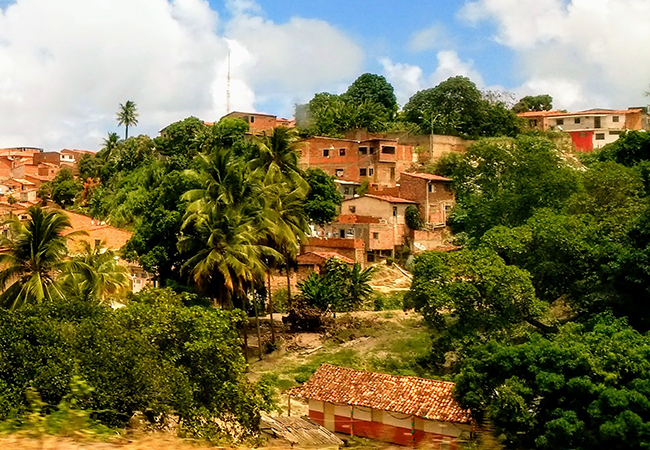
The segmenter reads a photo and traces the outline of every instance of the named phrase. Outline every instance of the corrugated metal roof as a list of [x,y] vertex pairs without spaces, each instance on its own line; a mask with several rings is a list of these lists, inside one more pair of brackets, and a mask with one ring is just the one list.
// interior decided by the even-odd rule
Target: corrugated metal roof
[[323,364],[303,386],[293,388],[284,392],[289,395],[337,404],[346,404],[412,415],[432,420],[457,423],[471,423],[471,416],[469,410],[463,410],[453,398],[452,393],[455,383],[407,376],[401,377],[387,374],[361,371],[331,365]]

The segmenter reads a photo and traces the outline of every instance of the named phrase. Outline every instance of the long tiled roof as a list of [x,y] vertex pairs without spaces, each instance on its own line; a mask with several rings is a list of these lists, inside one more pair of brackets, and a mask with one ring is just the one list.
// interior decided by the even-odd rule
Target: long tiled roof
[[426,173],[419,173],[403,172],[402,175],[406,175],[414,177],[428,180],[433,181],[453,181],[449,178],[448,178],[437,175]]
[[352,405],[416,416],[432,420],[457,423],[471,423],[470,412],[461,408],[452,396],[454,383],[407,376],[402,377],[381,373],[367,372],[323,364],[303,386],[293,388],[285,392],[289,395],[331,403]]
[[[401,203],[416,204],[417,202],[410,200],[402,198],[387,195],[383,195],[365,194],[365,197],[376,199],[389,202],[390,203]],[[357,199],[361,197],[356,197],[358,198],[344,200],[344,202],[347,201]]]

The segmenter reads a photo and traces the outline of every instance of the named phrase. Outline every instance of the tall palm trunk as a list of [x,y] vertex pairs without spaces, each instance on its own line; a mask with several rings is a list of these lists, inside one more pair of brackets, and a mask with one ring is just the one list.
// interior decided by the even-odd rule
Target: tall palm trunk
[[276,340],[275,337],[275,329],[273,315],[274,308],[272,296],[271,285],[271,275],[270,271],[267,272],[268,294],[268,300],[269,308],[270,320],[271,336],[272,342],[274,345]]
[[260,324],[258,310],[257,301],[254,301],[254,311],[256,322],[256,328],[258,343],[258,352],[259,360],[262,360],[262,345],[260,328]]
[[286,270],[287,282],[288,302],[288,308],[290,312],[292,309],[292,302],[291,289],[290,270],[289,265],[287,262]]

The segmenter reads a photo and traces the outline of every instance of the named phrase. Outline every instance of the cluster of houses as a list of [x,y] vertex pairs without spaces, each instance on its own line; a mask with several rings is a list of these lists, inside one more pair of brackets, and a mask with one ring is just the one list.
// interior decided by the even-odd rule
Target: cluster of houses
[[[37,190],[45,183],[53,180],[61,169],[67,168],[76,174],[78,161],[86,154],[93,154],[94,152],[87,150],[66,149],[56,152],[47,152],[35,147],[0,148],[0,221],[15,216],[21,220],[27,219],[27,208],[42,202],[37,197]],[[69,245],[71,254],[81,251],[80,241],[84,240],[94,246],[101,244],[107,249],[116,251],[122,248],[132,236],[132,232],[107,225],[101,221],[70,211],[64,211],[70,220],[71,226],[67,233],[82,231],[83,234],[76,235]],[[131,278],[131,291],[137,292],[147,285],[153,282],[153,277],[136,264],[121,261],[129,270]]]

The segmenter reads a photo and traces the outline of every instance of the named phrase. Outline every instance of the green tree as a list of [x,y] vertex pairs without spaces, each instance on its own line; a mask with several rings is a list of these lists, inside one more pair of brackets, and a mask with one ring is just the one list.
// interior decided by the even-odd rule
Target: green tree
[[417,124],[421,132],[427,134],[459,135],[470,138],[501,136],[515,136],[518,131],[518,121],[515,115],[507,109],[504,103],[500,101],[493,101],[491,97],[485,98],[472,81],[465,77],[457,76],[452,77],[433,88],[419,91],[411,97],[403,109],[402,114],[403,120]]
[[413,230],[420,230],[424,224],[418,208],[413,205],[409,205],[405,212],[405,221],[408,227]]
[[535,334],[524,342],[514,345],[491,342],[476,348],[464,362],[459,376],[456,381],[456,394],[462,406],[471,408],[476,420],[489,419],[509,449],[540,449],[569,448],[578,450],[605,449],[647,448],[650,426],[650,364],[647,357],[650,346],[649,337],[633,330],[622,321],[606,315],[596,318],[585,325],[567,324],[555,335],[542,336]]
[[97,243],[93,246],[87,240],[82,240],[78,243],[82,251],[72,257],[72,261],[81,263],[70,268],[59,281],[63,292],[78,298],[88,299],[105,300],[110,296],[123,297],[130,285],[126,267],[118,263],[118,256],[114,251],[106,249],[103,243]]
[[320,169],[307,169],[305,176],[310,188],[304,207],[305,212],[308,216],[310,221],[318,225],[323,225],[332,221],[337,216],[343,198],[334,182],[334,178],[328,175]]
[[138,114],[136,104],[132,101],[129,100],[125,103],[119,105],[119,110],[117,116],[118,125],[125,125],[125,140],[128,139],[128,131],[129,127],[136,126],[138,123]]
[[512,108],[513,112],[517,113],[521,113],[531,111],[548,111],[552,109],[552,104],[553,100],[551,96],[547,94],[532,96],[526,96],[520,99]]
[[4,224],[9,227],[9,238],[3,238],[3,249],[0,253],[0,264],[3,268],[0,274],[0,305],[5,308],[15,309],[29,303],[40,303],[62,297],[61,291],[56,281],[56,276],[66,269],[65,259],[67,255],[67,241],[73,234],[63,235],[70,226],[69,218],[56,210],[46,211],[37,206],[32,206],[27,210],[28,220],[24,223],[15,218],[9,219]]
[[454,179],[454,188],[457,195],[457,205],[452,213],[451,222],[456,232],[466,232],[472,237],[479,237],[486,231],[496,225],[517,226],[522,224],[533,214],[536,209],[549,208],[557,211],[563,209],[568,199],[575,193],[580,190],[579,171],[568,163],[556,149],[552,141],[543,138],[524,136],[520,136],[513,140],[505,138],[482,140],[474,144],[461,158],[453,157],[453,164],[447,164],[444,157],[439,166],[449,168],[451,173],[439,172]]
[[504,337],[516,335],[521,325],[528,324],[546,330],[552,329],[540,322],[545,312],[544,304],[536,298],[530,274],[516,266],[508,265],[492,251],[484,249],[474,251],[465,250],[450,253],[426,252],[415,258],[413,269],[413,279],[411,287],[405,298],[406,303],[422,313],[426,322],[433,332],[434,338],[432,358],[433,364],[444,364],[446,352],[465,350],[468,345],[484,341],[492,337]]
[[51,183],[51,199],[61,206],[64,207],[73,205],[77,196],[83,189],[83,184],[73,176],[71,169],[66,168],[62,168]]
[[386,81],[385,77],[378,75],[369,73],[365,73],[357,78],[349,87],[347,91],[343,94],[347,101],[359,104],[368,101],[376,103],[382,106],[386,111],[391,119],[394,114],[399,109],[392,85]]
[[265,257],[282,258],[279,253],[262,243],[263,233],[257,226],[260,212],[258,197],[259,189],[258,179],[245,169],[246,165],[230,149],[216,148],[211,155],[200,157],[201,170],[195,172],[202,188],[189,191],[183,196],[189,203],[182,229],[183,233],[178,245],[181,252],[188,254],[189,258],[183,266],[194,283],[204,292],[221,304],[232,305],[234,300],[243,301],[248,290],[263,283],[267,268],[264,262]]

